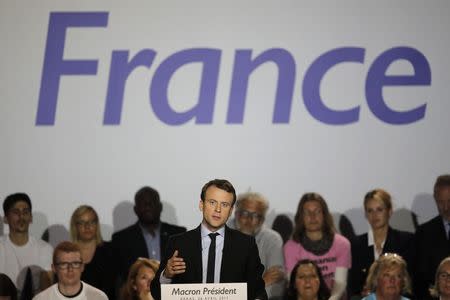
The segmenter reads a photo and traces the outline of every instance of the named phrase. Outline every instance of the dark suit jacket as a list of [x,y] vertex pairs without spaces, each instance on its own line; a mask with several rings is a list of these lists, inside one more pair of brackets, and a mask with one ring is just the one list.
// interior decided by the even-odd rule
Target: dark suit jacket
[[[114,259],[118,274],[122,282],[126,281],[128,273],[129,267],[135,262],[138,257],[149,257],[149,256],[145,240],[143,236],[142,231],[138,223],[137,223],[113,234],[112,237],[112,246]],[[160,239],[161,257],[164,251],[168,241],[169,237],[175,234],[181,233],[186,231],[186,228],[161,222],[160,227]]]
[[[264,267],[261,263],[255,239],[238,231],[225,227],[225,236],[222,260],[221,264],[220,283],[247,282],[247,293],[248,299],[267,299],[264,282],[262,278]],[[187,232],[170,238],[167,249],[161,262],[160,267],[152,284],[152,294],[155,299],[160,299],[160,284],[159,279],[166,266],[168,260],[173,254],[175,250],[179,250],[179,256],[183,258],[186,264],[186,272],[178,275],[172,278],[172,283],[202,283],[202,261],[201,230],[199,225],[196,229]]]
[[[348,288],[350,296],[356,295],[360,295],[371,265],[374,261],[374,251],[373,246],[368,247],[368,233],[365,233],[354,238],[351,243],[352,257],[352,268],[350,269],[349,276]],[[409,266],[413,263],[414,251],[413,234],[408,232],[400,231],[389,227],[385,243],[383,247],[382,253],[395,253],[403,257]]]
[[112,255],[111,242],[103,242],[102,244],[98,245],[96,249],[93,257],[90,263],[84,265],[84,270],[81,276],[81,280],[105,292],[110,300],[114,300],[114,285],[115,281],[114,274],[114,261]]
[[450,245],[446,235],[446,231],[441,217],[437,216],[431,220],[419,226],[416,231],[415,238],[417,253],[416,266],[414,274],[414,286],[417,298],[418,299],[426,299],[429,297],[428,288],[434,283],[435,273],[440,262],[445,258],[450,255]]

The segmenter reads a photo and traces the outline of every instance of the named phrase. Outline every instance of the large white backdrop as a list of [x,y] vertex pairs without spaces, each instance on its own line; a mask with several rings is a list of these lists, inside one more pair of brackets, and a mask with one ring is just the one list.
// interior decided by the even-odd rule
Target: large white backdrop
[[[362,198],[369,189],[381,187],[392,193],[396,212],[392,224],[400,229],[414,230],[414,222],[422,223],[437,213],[431,194],[436,175],[450,172],[450,118],[449,1],[303,1],[0,1],[0,70],[0,199],[13,192],[26,192],[32,197],[34,216],[33,234],[41,235],[47,229],[59,236],[66,234],[71,213],[80,204],[90,204],[99,212],[105,237],[135,221],[131,202],[137,189],[147,184],[159,190],[164,206],[162,219],[192,228],[201,221],[198,206],[200,188],[211,178],[228,178],[241,193],[249,190],[262,192],[271,202],[268,223],[279,213],[294,214],[300,195],[314,190],[325,197],[338,224],[344,215],[356,234],[367,230],[362,209]],[[393,59],[383,70],[383,60]],[[408,117],[407,113],[417,108],[419,112]],[[0,227],[0,234],[8,232],[7,226]]]

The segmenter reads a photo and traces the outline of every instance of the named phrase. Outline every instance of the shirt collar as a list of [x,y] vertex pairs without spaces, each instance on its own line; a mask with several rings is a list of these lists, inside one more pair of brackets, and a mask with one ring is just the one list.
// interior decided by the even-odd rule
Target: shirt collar
[[[151,235],[149,231],[144,227],[142,225],[139,221],[138,224],[141,229],[143,234],[146,235]],[[160,222],[155,228],[154,232],[156,237],[160,232]]]
[[[212,231],[210,231],[202,222],[201,225],[201,234],[202,238],[208,236],[208,234],[214,232]],[[219,234],[220,236],[224,237],[225,229],[225,225],[224,225],[216,231],[215,232]]]
[[[368,246],[374,246],[374,235],[373,231],[371,227],[370,226],[367,235],[368,233]],[[385,239],[382,243],[382,246],[383,248],[386,241]]]

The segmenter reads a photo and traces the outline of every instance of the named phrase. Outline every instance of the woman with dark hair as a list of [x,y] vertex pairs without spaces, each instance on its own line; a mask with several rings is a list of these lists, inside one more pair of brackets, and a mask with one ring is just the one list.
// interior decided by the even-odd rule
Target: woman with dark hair
[[330,296],[330,292],[317,265],[312,260],[305,259],[298,262],[294,267],[290,276],[290,280],[286,295],[285,300],[327,300]]
[[6,275],[2,273],[0,273],[0,300],[17,300],[17,290],[14,284],[10,278]]
[[110,299],[114,299],[114,276],[112,251],[109,243],[103,241],[100,229],[99,218],[97,213],[92,206],[85,205],[80,205],[73,213],[70,222],[70,230],[71,240],[80,247],[82,258],[84,265],[84,270],[81,277],[81,280],[105,292]]
[[414,247],[413,242],[413,234],[408,232],[400,231],[390,227],[389,220],[393,213],[393,208],[391,196],[388,192],[382,189],[375,189],[368,192],[364,198],[364,204],[365,216],[370,226],[369,232],[358,236],[353,239],[351,244],[352,250],[352,267],[350,271],[349,282],[349,292],[351,296],[365,296],[368,292],[363,290],[364,283],[369,269],[372,263],[380,257],[384,253],[397,253],[405,259],[409,267],[411,265]]
[[332,216],[324,199],[318,193],[305,193],[300,200],[295,217],[295,226],[292,238],[285,243],[284,250],[286,269],[289,274],[296,263],[301,260],[308,259],[315,261],[323,273],[324,279],[331,292],[330,300],[338,300],[345,294],[348,270],[351,265],[350,243],[346,238],[336,232]]

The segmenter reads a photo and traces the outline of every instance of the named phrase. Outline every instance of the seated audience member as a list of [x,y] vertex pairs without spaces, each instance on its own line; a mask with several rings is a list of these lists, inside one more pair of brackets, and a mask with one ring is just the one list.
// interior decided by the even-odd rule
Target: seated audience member
[[430,293],[433,299],[446,300],[450,300],[450,257],[446,257],[440,264],[437,269],[435,278],[435,282],[434,286],[430,289]]
[[82,259],[84,266],[84,270],[81,276],[81,280],[103,291],[107,294],[109,299],[114,299],[114,274],[112,252],[110,243],[104,242],[101,235],[99,220],[97,213],[91,206],[81,205],[73,212],[70,223],[70,230],[71,240],[80,247],[81,251]]
[[258,248],[261,261],[265,268],[263,275],[266,291],[269,299],[281,298],[284,293],[286,281],[286,277],[284,269],[283,243],[279,234],[273,230],[264,225],[265,218],[269,205],[266,199],[261,195],[257,193],[247,193],[239,195],[236,204],[235,215],[235,219],[230,222],[230,227],[237,229],[241,232],[255,237],[256,243]]
[[283,245],[290,239],[293,231],[293,223],[291,219],[287,215],[281,214],[276,216],[273,222],[272,227],[273,230],[279,233],[282,238],[283,242]]
[[34,297],[33,300],[60,300],[64,299],[81,300],[107,300],[108,298],[104,292],[82,281],[81,280],[81,275],[84,269],[84,265],[82,259],[81,248],[76,244],[68,241],[64,241],[57,245],[54,251],[53,256],[52,270],[57,275],[58,282],[51,286]]
[[352,268],[350,269],[349,284],[349,295],[360,295],[364,294],[362,290],[369,269],[373,262],[383,253],[397,253],[406,260],[409,268],[411,262],[414,248],[413,241],[413,234],[408,232],[401,231],[394,229],[389,226],[389,220],[393,212],[391,197],[387,192],[381,189],[376,189],[369,192],[365,195],[364,202],[365,215],[370,225],[369,232],[358,236],[352,241]]
[[6,275],[2,273],[0,273],[0,300],[17,300],[17,290],[14,284],[10,278]]
[[300,260],[294,267],[291,273],[290,278],[289,285],[286,293],[285,300],[328,300],[330,296],[330,292],[325,282],[318,266],[311,260],[306,259],[304,260]]
[[284,246],[284,251],[286,267],[287,272],[290,273],[297,262],[304,259],[309,259],[317,263],[322,272],[324,279],[331,291],[331,295],[330,299],[335,300],[339,299],[345,294],[348,270],[351,265],[350,243],[346,238],[336,232],[332,217],[325,201],[318,193],[305,193],[300,200],[295,217],[295,227],[292,239],[286,242]]
[[144,187],[136,192],[134,200],[135,202],[134,211],[138,218],[138,222],[120,231],[113,234],[112,241],[114,260],[118,267],[119,276],[122,283],[126,281],[129,268],[139,257],[145,257],[155,259],[161,261],[161,252],[165,250],[169,237],[175,234],[185,232],[187,228],[161,222],[160,217],[163,208],[159,194],[156,190],[150,187]]
[[366,281],[365,289],[371,293],[362,300],[409,300],[401,294],[411,294],[411,281],[407,269],[407,264],[401,256],[391,253],[385,253],[376,260],[371,266]]
[[29,235],[29,227],[32,222],[32,206],[31,201],[28,195],[24,193],[16,193],[6,197],[3,203],[4,217],[4,221],[9,227],[9,234],[0,237],[0,271],[6,274],[15,284],[19,292],[19,297],[23,293],[28,299],[36,293],[50,285],[50,274],[52,251],[52,247],[44,241]]
[[145,258],[138,258],[137,260],[130,268],[128,276],[126,283],[123,288],[121,300],[153,300],[150,290],[150,285],[159,267],[159,263],[157,260]]
[[425,299],[429,294],[429,289],[433,281],[438,266],[443,259],[450,255],[450,174],[439,176],[436,180],[434,187],[434,196],[438,210],[439,215],[418,227],[415,234],[416,249],[417,253],[415,259],[414,277],[413,275],[415,294],[418,299]]

